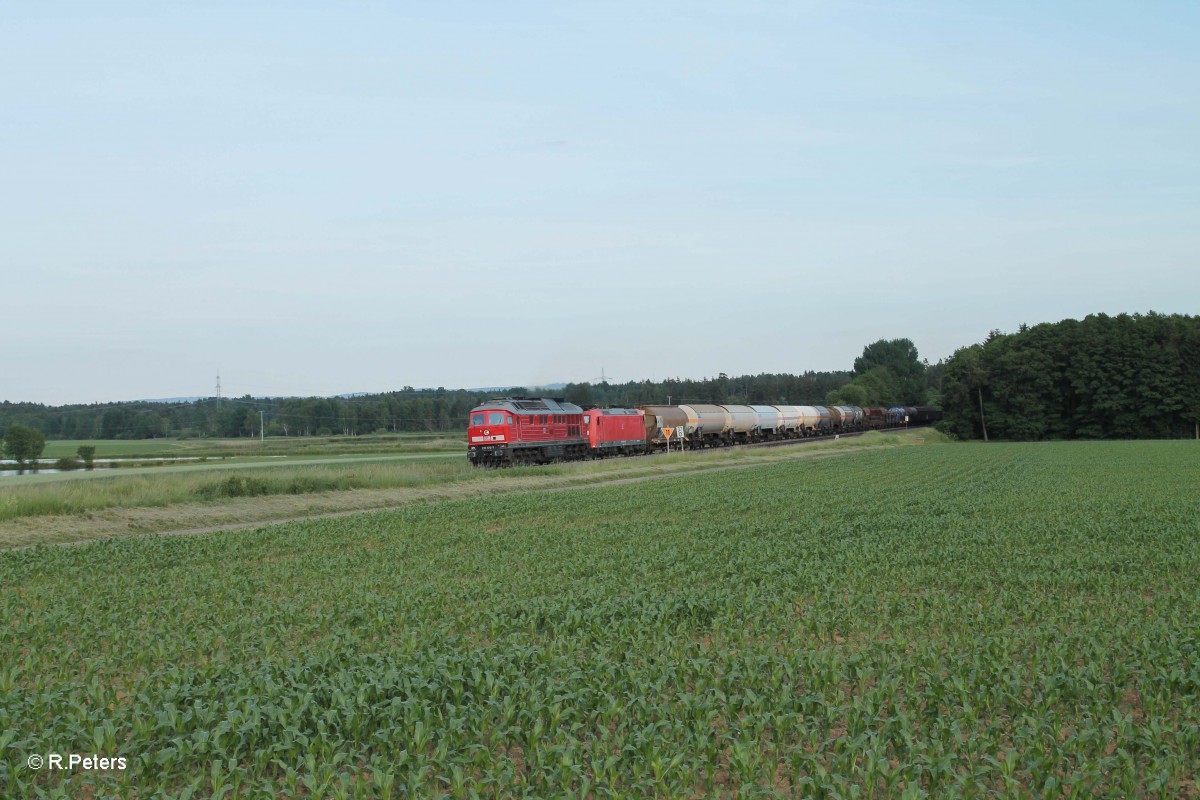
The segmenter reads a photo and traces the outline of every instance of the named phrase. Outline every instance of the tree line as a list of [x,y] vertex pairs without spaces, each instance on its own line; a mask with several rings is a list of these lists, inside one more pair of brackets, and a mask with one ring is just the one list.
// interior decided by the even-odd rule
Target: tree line
[[50,439],[147,439],[163,437],[256,437],[264,433],[269,436],[310,436],[359,435],[378,432],[449,431],[462,429],[467,414],[482,396],[478,392],[442,389],[419,390],[407,388],[396,392],[349,397],[257,398],[247,395],[235,398],[207,398],[185,402],[154,402],[142,401],[99,404],[51,406],[29,403],[0,402],[0,432],[17,423],[40,431]]
[[722,372],[715,378],[647,380],[621,383],[572,383],[556,389],[518,387],[493,391],[404,388],[394,392],[347,397],[269,398],[210,398],[174,403],[140,401],[103,404],[51,406],[28,403],[0,402],[0,434],[11,425],[23,425],[51,439],[145,439],[163,437],[230,437],[358,435],[386,432],[447,432],[463,430],[470,409],[488,398],[498,396],[559,396],[582,406],[628,407],[646,404],[712,403],[721,404],[777,403],[811,405],[840,402],[842,397],[858,398],[860,386],[870,387],[861,396],[876,403],[920,402],[925,398],[925,367],[917,360],[916,347],[907,339],[877,342],[867,347],[852,371],[836,371],[729,376]]
[[945,364],[942,379],[942,403],[945,413],[944,429],[960,438],[1024,440],[1067,439],[1173,438],[1196,436],[1200,426],[1200,316],[1150,314],[1091,315],[1083,319],[1021,327],[1016,333],[992,332],[984,342],[960,349]]
[[651,404],[684,404],[691,403],[724,404],[772,403],[821,404],[828,393],[845,384],[852,376],[846,372],[809,372],[801,374],[767,374],[732,376],[720,372],[716,378],[691,379],[671,378],[659,381],[634,381],[623,383],[568,383],[561,395],[568,401],[584,407],[629,407]]
[[944,430],[960,438],[1015,439],[1170,438],[1200,434],[1200,316],[1149,314],[1098,315],[1022,328],[1010,335],[994,330],[984,342],[959,349],[947,362],[923,362],[910,339],[879,340],[866,346],[851,370],[730,376],[720,372],[715,378],[569,384],[557,389],[516,387],[493,391],[404,388],[396,392],[332,398],[209,398],[182,403],[132,402],[54,407],[27,403],[0,402],[0,435],[12,425],[23,425],[51,439],[139,439],[161,437],[237,437],[268,436],[349,436],[385,432],[461,432],[471,408],[494,396],[559,396],[584,407],[698,403],[890,406],[932,404],[945,408]]
[[568,384],[565,394],[567,400],[578,404],[619,407],[661,403],[764,404],[887,406],[923,404],[936,395],[942,367],[922,361],[914,344],[908,339],[878,340],[867,346],[850,371],[808,372],[801,374],[764,374],[729,377],[722,373],[715,379],[691,380],[672,379],[657,383],[648,381],[619,384]]

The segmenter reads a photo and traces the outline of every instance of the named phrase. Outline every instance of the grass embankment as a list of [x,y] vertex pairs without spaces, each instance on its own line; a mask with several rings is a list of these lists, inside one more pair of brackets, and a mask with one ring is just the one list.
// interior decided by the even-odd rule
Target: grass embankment
[[386,507],[416,500],[532,488],[554,488],[696,470],[819,456],[863,448],[896,446],[945,440],[934,431],[899,434],[874,433],[832,441],[777,448],[738,448],[500,470],[482,470],[471,467],[465,456],[304,465],[216,463],[175,467],[169,470],[127,470],[49,475],[31,481],[23,478],[0,484],[0,547],[83,540],[135,533],[188,530]]
[[[1170,797],[1196,797],[1200,750],[1200,454],[1190,441],[878,448],[839,458],[802,459],[643,483],[558,493],[525,492],[266,528],[233,536],[137,537],[72,548],[40,548],[0,554],[0,782],[6,797],[742,797]],[[124,772],[30,770],[26,757],[52,752],[128,757]]]

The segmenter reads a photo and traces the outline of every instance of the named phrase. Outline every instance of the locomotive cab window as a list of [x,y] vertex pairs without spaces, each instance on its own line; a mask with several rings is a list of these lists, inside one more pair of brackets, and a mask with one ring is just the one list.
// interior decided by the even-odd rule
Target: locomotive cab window
[[489,425],[500,425],[504,423],[504,416],[503,412],[491,412],[489,415]]
[[481,426],[485,424],[485,414],[481,413],[476,413],[472,415],[471,422],[472,426]]
[[583,424],[588,425],[586,424],[590,424],[590,415],[583,415]]

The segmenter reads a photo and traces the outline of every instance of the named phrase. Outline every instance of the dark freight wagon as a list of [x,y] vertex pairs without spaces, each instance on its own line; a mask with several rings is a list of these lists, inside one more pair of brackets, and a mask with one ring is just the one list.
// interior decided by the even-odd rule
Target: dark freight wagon
[[885,427],[887,423],[886,414],[886,409],[879,407],[863,407],[863,412],[865,427],[869,429],[876,429]]

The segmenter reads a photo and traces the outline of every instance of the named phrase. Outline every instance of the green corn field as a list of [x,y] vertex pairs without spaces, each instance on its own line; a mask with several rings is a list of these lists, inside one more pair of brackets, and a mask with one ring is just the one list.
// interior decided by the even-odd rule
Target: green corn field
[[[1193,441],[911,446],[563,492],[529,492],[415,505],[394,511],[205,536],[138,537],[0,553],[0,797],[241,798],[628,798],[1200,797],[1200,450]],[[125,770],[31,769],[28,758],[58,753],[127,758]]]

